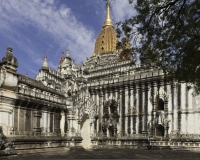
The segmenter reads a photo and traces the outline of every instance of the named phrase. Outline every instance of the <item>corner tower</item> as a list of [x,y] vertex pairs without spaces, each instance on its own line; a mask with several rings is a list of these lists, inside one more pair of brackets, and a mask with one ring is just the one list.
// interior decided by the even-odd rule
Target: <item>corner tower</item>
[[96,56],[98,54],[103,54],[111,52],[115,52],[118,53],[117,49],[116,51],[117,38],[114,26],[113,25],[112,20],[110,14],[110,2],[111,1],[107,0],[106,9],[106,19],[105,19],[103,27],[101,29],[100,33],[97,38],[96,40],[95,47],[94,51],[93,56]]

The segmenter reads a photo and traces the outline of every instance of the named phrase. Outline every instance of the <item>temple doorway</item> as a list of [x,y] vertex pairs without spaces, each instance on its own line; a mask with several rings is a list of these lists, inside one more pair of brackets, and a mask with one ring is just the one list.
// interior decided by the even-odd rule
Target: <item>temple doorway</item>
[[108,129],[108,137],[114,137],[114,127],[113,126],[109,126]]
[[81,137],[83,138],[82,143],[82,147],[86,149],[89,149],[91,144],[90,133],[90,121],[89,116],[88,114],[84,114],[82,118],[81,125]]
[[164,127],[162,125],[158,125],[156,128],[156,136],[160,137],[164,137]]

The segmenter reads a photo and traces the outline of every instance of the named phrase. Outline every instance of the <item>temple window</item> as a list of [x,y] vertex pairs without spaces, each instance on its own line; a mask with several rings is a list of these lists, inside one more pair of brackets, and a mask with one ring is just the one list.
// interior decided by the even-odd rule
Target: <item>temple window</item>
[[164,110],[164,103],[162,99],[159,99],[158,103],[157,104],[157,109],[160,110]]

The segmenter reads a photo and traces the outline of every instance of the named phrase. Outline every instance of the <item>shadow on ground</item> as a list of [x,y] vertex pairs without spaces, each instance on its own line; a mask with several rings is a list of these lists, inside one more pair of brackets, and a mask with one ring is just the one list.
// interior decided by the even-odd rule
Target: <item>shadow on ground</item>
[[53,150],[51,149],[46,150],[42,151],[38,151],[33,149],[31,153],[27,153],[26,151],[22,152],[17,156],[14,156],[0,157],[0,159],[16,159],[14,160],[23,159],[29,159],[27,160],[36,159],[38,160],[43,159],[180,159],[182,160],[187,159],[191,159],[196,160],[200,159],[200,149],[192,150],[157,150],[137,149],[105,149],[85,150],[71,150],[64,148],[58,148]]

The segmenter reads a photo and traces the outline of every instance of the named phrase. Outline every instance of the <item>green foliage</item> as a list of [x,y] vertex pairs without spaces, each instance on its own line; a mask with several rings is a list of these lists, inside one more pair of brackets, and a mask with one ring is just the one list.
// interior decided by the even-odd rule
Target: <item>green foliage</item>
[[[195,85],[196,92],[200,93],[200,0],[138,0],[135,6],[137,13],[138,14],[123,22],[118,22],[117,34],[119,37],[124,35],[132,37],[132,49],[134,53],[139,55],[141,63],[146,63],[147,60],[149,60],[155,64],[163,70],[168,77],[172,77],[179,81],[189,82]],[[129,0],[129,4],[133,2],[133,0]]]

